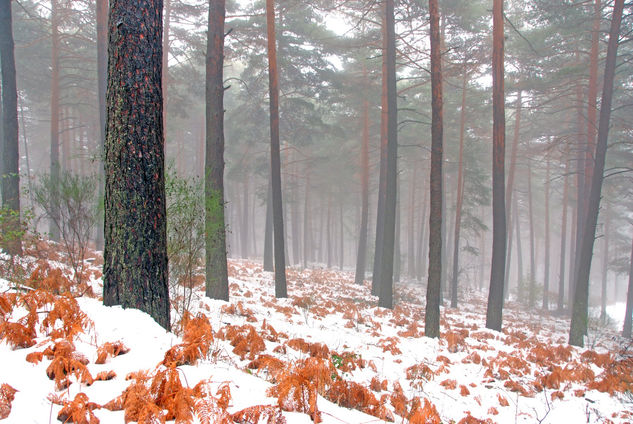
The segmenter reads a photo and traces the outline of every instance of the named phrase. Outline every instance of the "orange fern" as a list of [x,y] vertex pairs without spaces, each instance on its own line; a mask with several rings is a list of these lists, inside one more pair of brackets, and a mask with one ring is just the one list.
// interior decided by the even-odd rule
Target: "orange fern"
[[421,405],[419,398],[414,398],[412,401],[412,405],[411,412],[408,417],[409,421],[409,424],[441,424],[442,422],[440,417],[435,406],[428,399],[424,399],[424,406]]
[[0,420],[5,419],[8,417],[11,411],[12,403],[15,397],[17,390],[8,384],[5,383],[0,386]]
[[97,364],[104,364],[108,358],[126,354],[130,350],[120,341],[115,342],[107,342],[105,343],[97,349],[97,360],[94,362]]
[[231,415],[232,422],[240,424],[252,424],[259,423],[261,420],[266,419],[266,424],[286,424],[286,420],[278,406],[270,405],[258,405],[254,406],[248,407]]
[[74,400],[70,402],[66,401],[63,402],[63,407],[58,414],[57,419],[63,423],[86,424],[97,424],[101,421],[94,415],[93,410],[101,408],[98,404],[89,401],[88,396],[84,393],[79,393],[75,396]]

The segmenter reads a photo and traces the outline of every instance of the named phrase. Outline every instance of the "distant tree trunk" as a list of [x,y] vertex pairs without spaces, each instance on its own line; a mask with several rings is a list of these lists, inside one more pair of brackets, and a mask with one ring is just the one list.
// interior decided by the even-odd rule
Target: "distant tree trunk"
[[169,68],[168,64],[170,48],[170,34],[171,12],[171,0],[164,0],[163,39],[162,38],[163,46],[162,66],[163,68],[162,82],[164,103],[163,112],[163,127],[167,132],[167,121],[166,123],[167,115],[168,91]]
[[284,224],[282,202],[281,177],[281,166],[279,140],[279,90],[276,48],[274,0],[266,0],[267,35],[268,47],[269,75],[270,130],[271,134],[271,166],[273,213],[275,282],[275,294],[277,298],[287,298],[287,290],[285,268],[285,257]]
[[[59,147],[60,89],[60,67],[59,60],[60,48],[59,19],[58,0],[51,0],[51,37],[52,45],[51,56],[52,60],[51,69],[51,112],[50,135],[50,173],[52,181],[59,181],[60,175]],[[49,221],[49,234],[52,241],[59,241],[60,234],[57,225],[59,221],[59,211],[57,207],[58,192],[55,184],[54,191],[51,195],[52,202],[51,209],[51,217]]]
[[385,13],[386,29],[385,33],[386,39],[386,72],[383,76],[387,83],[387,160],[385,186],[385,196],[382,243],[379,282],[379,307],[391,309],[393,305],[393,280],[394,258],[397,190],[397,102],[396,81],[396,62],[394,4],[394,0],[386,0]]
[[[226,238],[224,190],[224,106],[223,101],[224,87],[223,80],[225,4],[224,0],[209,0],[206,66],[206,143],[205,166],[205,212],[206,254],[206,296],[215,299],[229,301]],[[170,19],[166,16],[166,23]]]
[[[362,130],[361,153],[361,217],[357,258],[356,264],[355,279],[355,284],[362,284],[365,277],[367,249],[368,216],[369,208],[369,113],[369,102],[366,96],[363,100],[362,113]],[[366,67],[363,63],[363,81],[366,86],[368,84]]]
[[532,180],[532,171],[528,161],[528,205],[529,221],[530,243],[530,270],[528,284],[528,304],[531,309],[534,306],[536,294],[535,281],[536,274],[535,255],[535,235],[534,224],[533,203]]
[[464,170],[463,157],[465,130],[465,125],[466,91],[468,75],[465,68],[463,74],[461,91],[462,91],[460,118],[459,153],[458,156],[458,168],[456,201],[455,224],[453,248],[453,266],[451,290],[451,307],[456,308],[458,304],[458,281],[460,269],[459,268],[459,256],[461,220],[463,200]]
[[[372,278],[372,295],[379,295],[379,284],[381,273],[381,268],[384,226],[384,214],[387,191],[386,184],[387,179],[388,135],[389,104],[388,99],[388,82],[386,77],[388,65],[387,48],[388,50],[387,33],[387,14],[383,11],[382,18],[382,68],[381,103],[380,151],[380,160],[379,183],[376,222],[375,245]],[[386,9],[386,0],[382,6]]]
[[582,87],[578,82],[575,89],[576,93],[576,108],[578,135],[577,140],[576,181],[576,199],[575,228],[574,232],[575,236],[575,244],[573,248],[574,253],[573,258],[573,266],[570,275],[570,305],[572,304],[575,290],[575,283],[577,279],[577,272],[579,256],[581,249],[582,233],[584,225],[584,219],[586,207],[586,200],[587,196],[584,173],[586,168],[585,165],[586,156],[585,152],[586,148],[585,134],[584,119],[584,113],[582,103]]
[[505,188],[506,216],[508,221],[507,228],[511,229],[509,230],[506,259],[506,266],[504,278],[504,298],[507,299],[509,292],[509,278],[511,261],[512,243],[512,200],[514,188],[514,182],[516,171],[516,164],[520,134],[522,103],[522,92],[520,89],[517,94],[514,130],[511,151],[510,164],[507,184]]
[[587,144],[585,152],[585,169],[584,178],[585,176],[584,186],[586,191],[590,187],[593,170],[597,131],[597,104],[598,82],[599,39],[600,33],[600,24],[602,16],[601,5],[601,0],[594,0],[594,15],[592,28],[589,75],[588,91],[587,95],[588,99],[587,116]]
[[572,221],[570,225],[570,232],[571,230],[569,247],[570,251],[569,260],[569,273],[567,293],[567,302],[569,306],[569,313],[571,316],[571,305],[573,304],[574,288],[575,268],[576,252],[578,209],[578,200],[576,203],[576,210],[571,213]]
[[437,0],[429,0],[431,60],[432,106],[431,147],[430,195],[429,240],[429,260],[425,320],[425,333],[426,337],[440,338],[440,308],[441,272],[442,264],[441,260],[442,240],[441,224],[443,219],[442,212],[442,173],[443,139],[443,119],[442,115],[443,101],[439,21],[440,17],[439,9]]
[[560,314],[564,309],[565,287],[566,248],[567,242],[567,214],[569,191],[568,171],[569,167],[568,148],[565,155],[565,162],[564,181],[562,205],[561,232],[560,258],[559,271],[558,299],[557,306],[557,310]]
[[270,177],[269,175],[266,205],[266,219],[265,223],[264,246],[264,254],[263,263],[264,271],[272,272],[274,270],[273,263],[273,224],[272,201],[272,186]]
[[331,213],[331,194],[332,193],[328,192],[327,211],[326,235],[327,262],[327,267],[328,269],[332,267],[332,254],[333,246],[332,242]]
[[587,332],[588,301],[589,289],[589,277],[598,216],[607,146],[617,52],[619,40],[620,26],[623,12],[624,0],[615,0],[613,9],[605,68],[598,134],[593,172],[587,206],[587,211],[578,263],[578,272],[576,276],[576,286],[571,321],[569,343],[576,346],[583,346],[584,342],[583,337]]
[[344,218],[343,203],[342,200],[339,204],[339,214],[340,230],[339,237],[340,235],[339,242],[340,247],[339,264],[339,269],[342,270],[344,266],[344,250],[345,252],[344,245]]
[[[0,57],[2,90],[1,94],[2,112],[2,119],[1,123],[2,129],[2,166],[1,181],[2,207],[15,212],[18,216],[10,218],[8,223],[11,228],[19,228],[20,212],[19,148],[18,127],[17,100],[17,88],[12,25],[11,0],[0,0]],[[9,254],[22,254],[21,238],[16,238],[7,242],[3,247]]]
[[305,186],[304,209],[304,214],[303,216],[304,220],[303,227],[304,225],[303,250],[303,267],[307,269],[308,262],[312,260],[312,231],[310,227],[310,212],[309,214],[310,206],[310,176],[309,169],[306,168],[305,173]]
[[135,2],[111,2],[109,24],[110,34],[107,100],[108,106],[105,152],[106,187],[105,198],[104,304],[138,308],[148,313],[164,328],[170,329],[170,311],[169,307],[164,169],[164,150],[162,120],[161,66],[162,1],[139,0]]
[[604,225],[603,248],[603,257],[601,275],[602,273],[601,302],[601,313],[600,318],[603,323],[605,323],[607,318],[607,313],[606,309],[607,305],[607,292],[608,274],[609,252],[609,245],[610,241],[609,239],[611,219],[611,209],[610,204],[607,203],[605,210]]
[[428,202],[429,190],[424,189],[423,191],[424,195],[421,207],[420,228],[419,232],[417,264],[417,278],[420,282],[422,281],[423,271],[427,268],[426,266],[427,250],[429,246],[427,239],[426,228],[427,230],[427,218]]
[[415,278],[416,272],[415,247],[415,209],[415,195],[416,187],[415,183],[418,177],[418,169],[414,165],[413,169],[413,173],[409,182],[409,199],[407,211],[408,212],[407,225],[407,273],[409,278],[411,279]]
[[549,157],[547,157],[545,189],[545,248],[543,285],[544,283],[543,292],[543,302],[542,306],[545,311],[549,310],[550,261],[550,212],[549,208],[550,200],[550,170],[551,162]]
[[393,281],[398,282],[400,281],[402,263],[401,240],[401,217],[400,184],[400,180],[397,175],[397,179],[396,210],[395,226],[394,249],[394,256],[393,277]]
[[513,212],[513,220],[515,223],[516,233],[516,237],[517,253],[516,251],[517,259],[517,284],[518,286],[523,279],[523,257],[522,248],[521,229],[521,225],[519,212],[518,207],[518,200],[515,195],[514,201]]
[[633,307],[633,240],[632,243],[630,261],[629,276],[627,297],[626,306],[622,336],[626,338],[632,338]]
[[504,275],[505,273],[506,235],[505,196],[504,190],[505,130],[504,83],[504,40],[503,17],[503,0],[493,0],[493,7],[493,238],[491,271],[486,322],[486,328],[501,331],[502,323]]
[[240,230],[241,247],[242,253],[242,257],[246,259],[249,255],[249,230],[249,179],[247,173],[244,178],[243,185],[243,190],[242,194],[243,200],[242,205],[242,222]]

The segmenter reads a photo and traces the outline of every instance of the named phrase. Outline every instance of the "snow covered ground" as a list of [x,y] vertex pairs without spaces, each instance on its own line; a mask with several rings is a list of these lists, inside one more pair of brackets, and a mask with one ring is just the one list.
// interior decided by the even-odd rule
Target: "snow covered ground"
[[[274,299],[273,274],[263,271],[258,263],[230,260],[230,303],[205,298],[202,288],[195,290],[190,322],[202,323],[185,331],[184,338],[164,330],[147,315],[137,310],[103,306],[98,298],[77,297],[75,310],[72,299],[59,295],[33,304],[34,292],[16,294],[7,281],[0,280],[1,303],[0,382],[16,389],[6,423],[53,423],[64,407],[75,414],[67,422],[119,423],[140,416],[131,409],[133,392],[139,408],[145,408],[148,423],[177,418],[175,422],[258,422],[237,413],[247,407],[268,404],[269,422],[262,411],[261,423],[299,423],[377,423],[385,420],[416,423],[538,423],[633,423],[633,347],[610,327],[591,327],[587,350],[567,346],[568,320],[551,315],[542,317],[509,302],[504,312],[504,332],[485,330],[485,295],[477,292],[464,293],[465,300],[458,309],[442,308],[441,340],[423,337],[424,288],[415,284],[397,285],[394,311],[378,308],[368,285],[355,286],[351,274],[326,270],[288,270],[289,299]],[[5,335],[17,328],[13,323],[36,329],[32,342],[15,347]],[[106,342],[120,342],[130,351],[117,356],[115,348],[101,365],[97,359]],[[54,376],[55,363],[73,358],[83,362],[91,378],[73,361]],[[200,358],[187,361],[177,353],[193,349]],[[100,287],[99,273],[95,271],[91,283],[96,294]],[[0,417],[3,396],[11,398],[6,386],[0,397]],[[72,341],[72,347],[65,353],[63,340]],[[212,330],[204,334],[205,316]],[[37,324],[28,323],[28,316],[38,320]],[[19,300],[31,295],[31,302]],[[65,308],[74,312],[54,312]]]

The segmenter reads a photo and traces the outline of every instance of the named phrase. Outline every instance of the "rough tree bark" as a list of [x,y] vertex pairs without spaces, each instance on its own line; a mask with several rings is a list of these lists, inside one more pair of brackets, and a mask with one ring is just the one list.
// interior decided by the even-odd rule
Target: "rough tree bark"
[[570,329],[569,343],[576,346],[584,346],[584,336],[587,332],[588,303],[589,287],[589,277],[599,209],[607,147],[617,53],[619,41],[620,25],[622,19],[624,0],[615,0],[613,8],[605,66],[602,98],[600,112],[598,133],[592,179],[587,205],[587,209],[578,258],[578,263]]
[[[19,150],[17,102],[17,90],[13,35],[12,28],[11,0],[0,0],[0,54],[2,91],[1,96],[2,108],[1,135],[3,139],[2,146],[2,172],[0,176],[1,180],[2,207],[17,213],[15,217],[10,218],[9,228],[14,229],[19,227],[20,205]],[[6,244],[2,246],[11,254],[22,254],[21,238],[7,240]]]
[[206,85],[205,89],[206,103],[205,191],[205,238],[206,264],[205,268],[206,282],[205,293],[207,297],[229,301],[224,198],[224,109],[223,100],[224,88],[223,81],[225,0],[210,0],[209,5],[206,62]]
[[486,322],[486,328],[501,331],[502,323],[503,293],[505,266],[506,242],[506,227],[504,182],[505,141],[504,73],[504,43],[503,0],[494,0],[493,5],[493,152],[493,238],[491,270]]
[[387,159],[385,189],[385,198],[381,255],[379,282],[379,306],[391,309],[393,305],[393,280],[395,235],[397,191],[397,103],[396,80],[396,63],[394,0],[386,0],[385,12],[386,16],[386,72],[383,76],[387,83]]
[[287,297],[287,289],[285,267],[284,218],[283,220],[281,177],[280,143],[279,138],[279,91],[276,46],[275,27],[275,17],[274,0],[266,0],[267,39],[269,70],[269,96],[270,118],[271,150],[271,173],[273,220],[275,284],[275,295],[278,299]]
[[170,329],[164,172],[164,156],[162,118],[161,67],[162,1],[141,0],[133,2],[112,0],[110,4],[108,85],[107,90],[107,122],[105,152],[105,174],[106,178],[105,205],[104,298],[104,304],[138,308],[148,313],[164,328]]
[[431,62],[432,107],[431,148],[430,202],[429,226],[430,230],[429,241],[429,260],[425,320],[425,336],[437,338],[440,336],[440,307],[441,273],[442,264],[441,260],[442,244],[442,178],[443,134],[442,109],[443,101],[441,55],[440,46],[439,9],[437,0],[429,0],[430,28]]

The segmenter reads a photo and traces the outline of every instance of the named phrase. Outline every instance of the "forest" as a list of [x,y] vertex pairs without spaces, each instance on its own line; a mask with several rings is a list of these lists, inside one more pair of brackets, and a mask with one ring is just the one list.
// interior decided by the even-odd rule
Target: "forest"
[[560,422],[627,423],[633,421],[633,49],[633,2],[622,0],[428,0],[137,0],[0,0],[0,405],[0,420],[15,422],[263,423],[553,423]]

